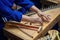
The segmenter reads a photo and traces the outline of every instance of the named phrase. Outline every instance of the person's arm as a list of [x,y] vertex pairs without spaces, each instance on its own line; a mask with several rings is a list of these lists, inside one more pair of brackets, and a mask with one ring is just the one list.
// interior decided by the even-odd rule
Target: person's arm
[[[24,15],[22,17],[22,21],[25,21],[33,23],[38,23],[42,25],[43,25],[43,22],[40,17],[36,16],[38,17],[31,17]],[[38,20],[37,21],[37,19],[38,19]]]
[[29,9],[32,11],[36,12],[39,17],[44,21],[49,21],[50,19],[49,15],[50,17],[50,15],[45,14],[39,9],[35,6],[34,5]]
[[1,1],[0,2],[0,15],[3,17],[5,17],[9,20],[20,21],[21,21],[22,17],[22,13],[19,12],[15,10],[13,10],[7,6]]
[[[16,21],[20,22],[21,20],[26,21],[32,22],[36,22],[40,23],[41,21],[40,20],[37,16],[37,18],[32,18],[24,15],[23,16],[21,12],[14,10],[13,10],[7,6],[5,5],[0,1],[0,14],[2,17],[6,17],[8,21],[9,20]],[[38,18],[39,20],[35,20]]]
[[16,0],[16,4],[17,4],[25,8],[26,9],[36,12],[40,18],[41,17],[43,20],[48,21],[51,19],[48,17],[49,16],[45,14],[41,11],[35,6],[34,5],[31,1],[27,0]]
[[39,12],[43,12],[35,6],[34,4],[30,9],[32,11],[38,13]]
[[30,9],[34,4],[29,0],[15,0],[15,3],[20,6],[21,6],[27,10],[31,10]]

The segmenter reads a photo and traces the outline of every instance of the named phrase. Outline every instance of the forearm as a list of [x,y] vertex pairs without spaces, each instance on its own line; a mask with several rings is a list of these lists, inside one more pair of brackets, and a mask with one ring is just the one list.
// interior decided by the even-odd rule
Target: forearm
[[[32,11],[37,13],[38,15],[38,12],[41,12],[38,8],[33,5],[30,9]],[[29,17],[25,15],[22,16],[22,21],[31,21],[31,17]]]
[[26,16],[27,15],[22,15],[22,21],[26,21],[29,22],[30,21],[30,17]]
[[32,11],[37,13],[42,11],[40,10],[35,6],[34,5],[29,9]]

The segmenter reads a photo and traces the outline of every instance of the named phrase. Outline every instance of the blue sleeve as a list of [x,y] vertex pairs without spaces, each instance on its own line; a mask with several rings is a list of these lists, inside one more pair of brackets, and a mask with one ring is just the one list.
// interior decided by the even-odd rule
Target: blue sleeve
[[18,5],[19,5],[28,10],[34,5],[30,0],[17,0],[14,2]]
[[4,17],[7,17],[8,20],[20,21],[22,17],[22,13],[15,10],[10,9],[10,8],[5,5],[0,1],[0,15]]
[[20,8],[20,9],[17,10],[21,12],[22,12],[23,15],[27,13],[25,12],[29,11],[24,8]]

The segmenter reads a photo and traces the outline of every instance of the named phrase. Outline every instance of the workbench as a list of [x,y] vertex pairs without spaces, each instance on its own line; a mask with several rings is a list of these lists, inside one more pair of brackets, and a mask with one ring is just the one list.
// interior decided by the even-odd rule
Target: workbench
[[[56,9],[51,9],[43,12],[50,15],[51,15],[51,19],[50,22],[46,23],[43,23],[43,26],[41,27],[43,27],[41,31],[39,33],[35,32],[32,34],[31,34],[32,30],[28,30],[27,32],[29,33],[34,37],[32,38],[30,37],[21,31],[17,28],[12,27],[8,28],[6,28],[5,26],[4,31],[6,35],[7,36],[15,40],[23,40],[21,39],[26,40],[36,40],[40,37],[45,35],[55,24],[59,22],[60,18],[60,8],[54,8]],[[8,27],[8,26],[7,25],[7,27]]]

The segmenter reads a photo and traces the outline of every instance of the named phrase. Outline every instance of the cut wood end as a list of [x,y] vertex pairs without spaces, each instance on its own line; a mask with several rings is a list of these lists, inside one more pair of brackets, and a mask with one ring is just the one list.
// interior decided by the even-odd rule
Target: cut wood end
[[42,26],[40,26],[38,30],[38,34],[42,29]]

